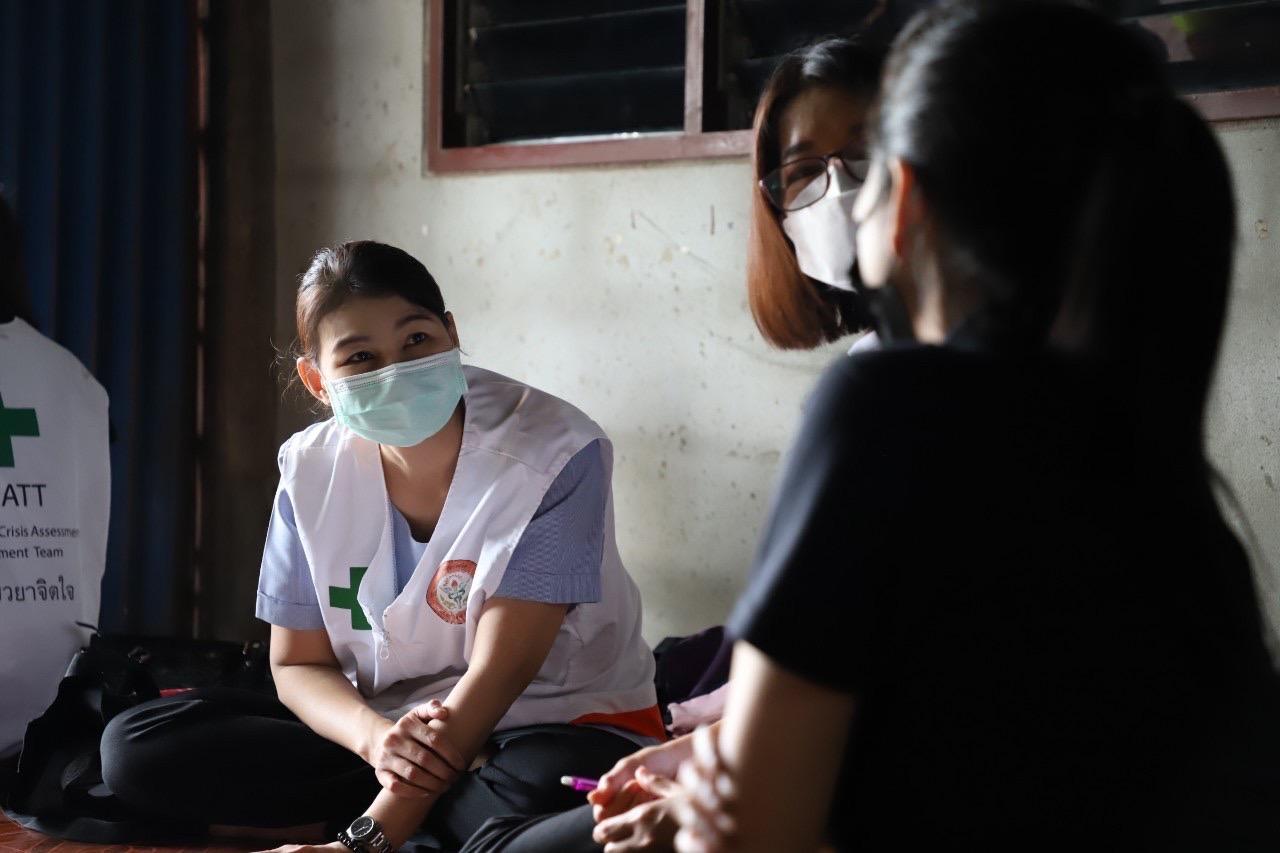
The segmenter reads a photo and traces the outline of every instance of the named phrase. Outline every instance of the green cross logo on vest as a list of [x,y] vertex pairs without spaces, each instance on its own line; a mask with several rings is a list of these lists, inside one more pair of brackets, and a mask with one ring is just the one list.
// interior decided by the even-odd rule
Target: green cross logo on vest
[[35,409],[6,409],[2,397],[0,397],[0,467],[15,468],[12,437],[38,437],[39,433],[36,413]]
[[329,598],[331,607],[350,610],[351,616],[351,626],[353,630],[371,630],[372,627],[366,618],[357,599],[356,593],[363,577],[368,567],[350,567],[350,588],[329,586]]

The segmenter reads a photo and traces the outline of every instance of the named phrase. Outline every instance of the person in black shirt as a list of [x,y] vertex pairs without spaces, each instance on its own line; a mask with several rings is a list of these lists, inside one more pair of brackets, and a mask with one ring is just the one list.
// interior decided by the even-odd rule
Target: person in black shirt
[[677,850],[964,849],[1280,850],[1280,694],[1246,554],[1219,516],[1203,451],[1204,408],[1223,325],[1234,237],[1234,205],[1226,162],[1210,128],[1168,85],[1161,61],[1129,30],[1081,7],[1044,3],[958,0],[921,13],[895,42],[873,122],[871,171],[853,209],[858,266],[885,348],[837,361],[814,390],[772,504],[751,583],[728,625],[738,639],[724,718],[680,771]]

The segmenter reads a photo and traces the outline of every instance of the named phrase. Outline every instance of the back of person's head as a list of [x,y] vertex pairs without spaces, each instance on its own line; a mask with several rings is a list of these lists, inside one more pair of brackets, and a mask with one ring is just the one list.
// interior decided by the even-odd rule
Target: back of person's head
[[[811,348],[865,328],[869,325],[853,295],[810,281],[799,269],[794,250],[781,228],[781,215],[758,190],[753,195],[751,230],[748,242],[747,279],[749,304],[757,326],[768,343],[787,349]],[[778,128],[782,113],[802,93],[815,87],[831,88],[871,99],[878,88],[883,51],[847,38],[827,38],[789,53],[781,59],[763,89],[753,121],[753,166],[757,182],[779,167],[782,139]]]
[[1204,120],[1171,90],[1162,61],[1134,31],[1083,7],[1030,0],[957,0],[920,13],[900,34],[890,54],[872,131],[871,152],[880,161],[897,158],[911,165],[927,208],[944,288],[973,288],[979,308],[973,324],[991,345],[1071,351],[1100,362],[1125,389],[1130,388],[1137,420],[1157,427],[1172,447],[1200,454],[1203,411],[1224,321],[1235,232],[1234,202],[1228,168],[1218,143]]
[[5,197],[0,192],[0,323],[7,323],[16,318],[31,322],[32,318],[21,258],[21,236],[16,218]]
[[446,313],[443,296],[435,280],[423,264],[404,250],[374,241],[351,241],[317,251],[299,282],[296,300],[296,318],[297,336],[294,355],[315,358],[318,341],[317,332],[321,320],[352,298],[398,296],[429,311],[444,322]]

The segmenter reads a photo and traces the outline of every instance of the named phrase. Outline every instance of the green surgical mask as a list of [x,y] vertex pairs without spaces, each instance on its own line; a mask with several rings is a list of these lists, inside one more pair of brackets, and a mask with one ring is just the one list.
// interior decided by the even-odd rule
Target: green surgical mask
[[403,447],[416,445],[440,431],[449,420],[467,388],[458,348],[422,358],[394,364],[373,372],[326,381],[333,413],[337,421],[358,435],[380,444]]

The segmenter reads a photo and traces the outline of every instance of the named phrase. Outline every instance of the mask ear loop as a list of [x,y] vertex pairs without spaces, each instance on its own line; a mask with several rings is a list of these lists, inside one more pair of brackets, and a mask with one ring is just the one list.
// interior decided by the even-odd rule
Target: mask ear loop
[[[867,287],[861,277],[856,254],[851,275],[855,293],[859,295],[865,313],[872,321],[878,337],[885,343],[910,342],[915,340],[914,328],[896,285],[888,281],[880,287]],[[891,185],[891,175],[882,157],[877,156],[873,159],[866,183],[870,183],[873,177],[873,171],[878,170],[882,175],[881,188],[878,196],[871,205],[871,211],[878,209],[888,198]],[[855,229],[863,223],[854,220]]]
[[[870,290],[861,277],[859,256],[856,252],[850,273],[851,289],[857,310],[864,322],[874,328],[877,324],[876,313],[872,305],[873,300],[869,295]],[[873,167],[881,161],[877,157],[868,168],[866,178],[858,182],[858,192],[861,193],[866,184],[871,180]],[[873,209],[883,201],[884,193],[874,202]],[[855,219],[852,222],[855,232],[862,224]]]

